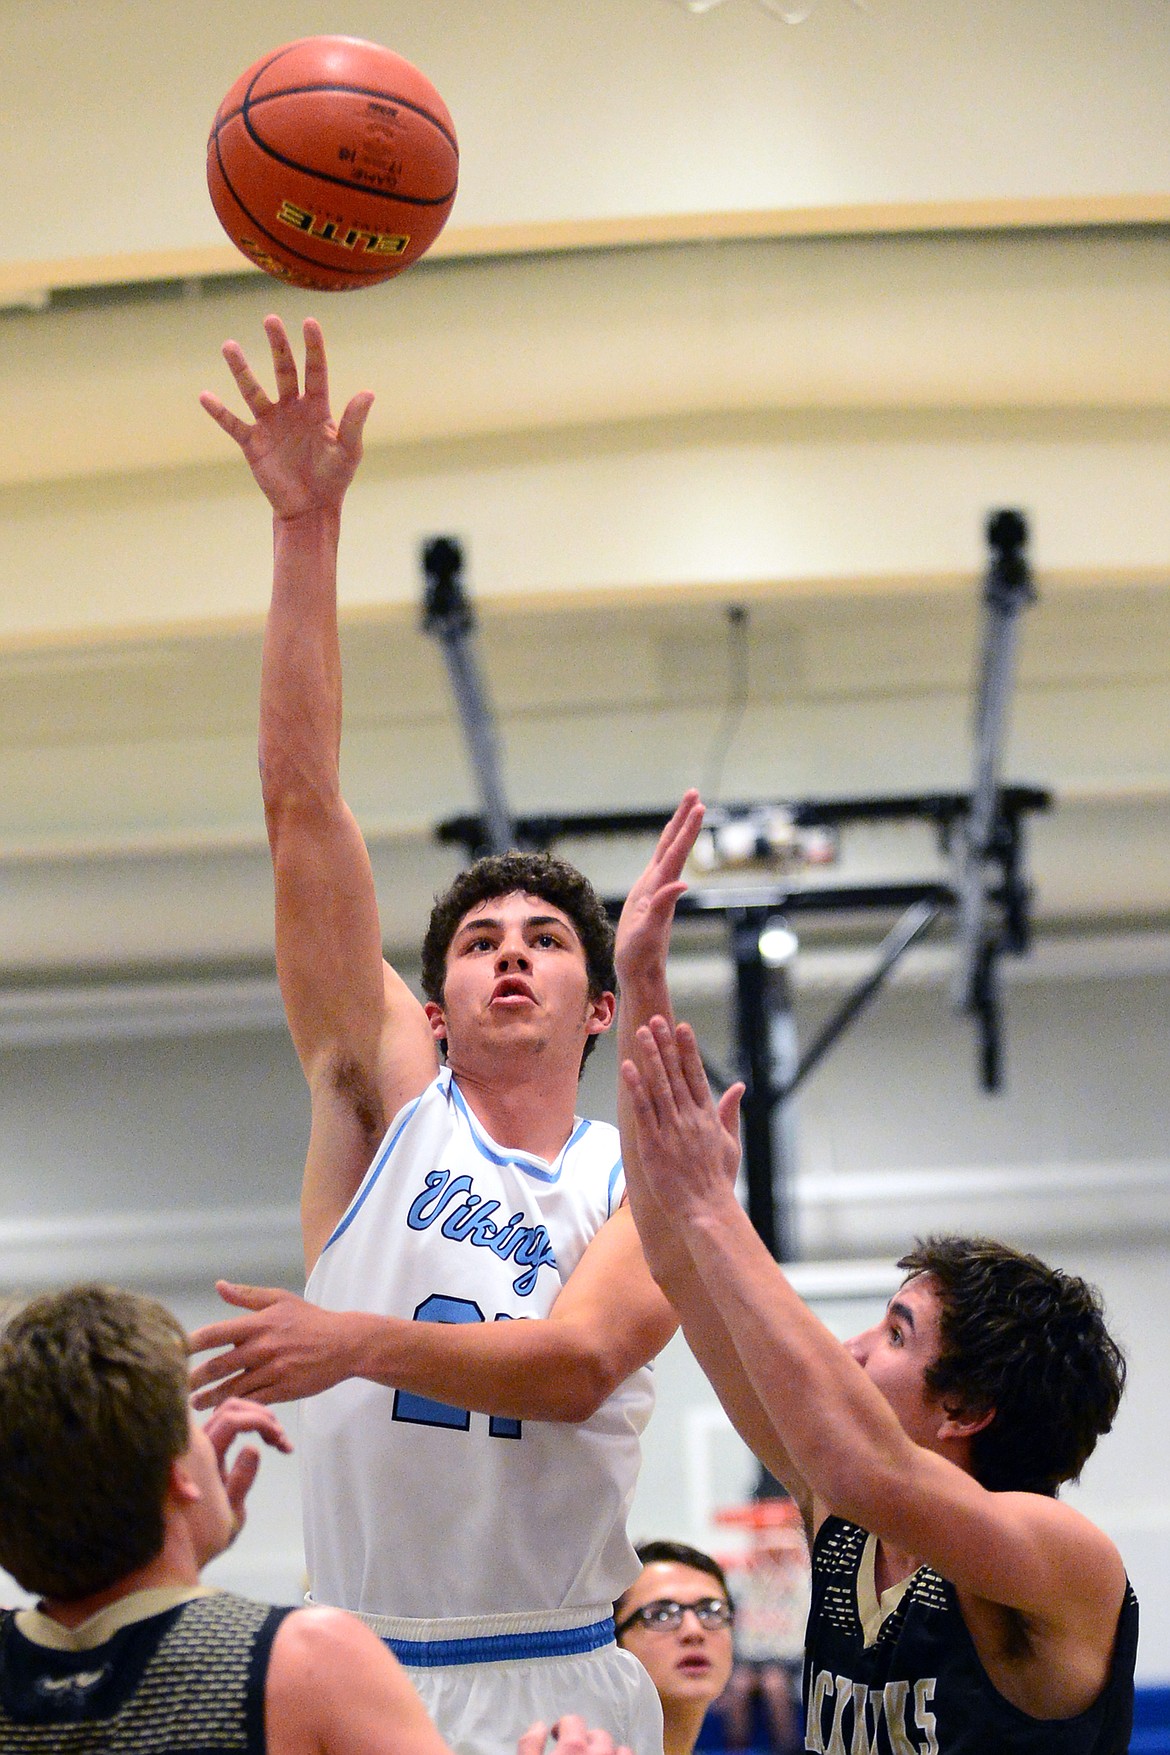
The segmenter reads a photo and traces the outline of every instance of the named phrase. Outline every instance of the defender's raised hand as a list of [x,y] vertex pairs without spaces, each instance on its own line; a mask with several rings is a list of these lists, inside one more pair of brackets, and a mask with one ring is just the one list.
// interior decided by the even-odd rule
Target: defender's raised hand
[[362,456],[362,433],[374,394],[365,390],[352,397],[338,423],[331,416],[325,348],[320,325],[311,317],[304,322],[305,366],[303,391],[288,335],[280,318],[272,314],[264,323],[274,366],[277,398],[274,402],[261,385],[237,342],[226,341],[222,352],[253,421],[251,425],[232,412],[217,395],[206,391],[200,395],[201,406],[240,448],[277,518],[290,520],[318,510],[338,510]]
[[646,1233],[661,1224],[677,1225],[683,1217],[702,1207],[715,1207],[734,1196],[734,1185],[740,1157],[739,1109],[745,1086],[738,1082],[714,1103],[694,1033],[684,1022],[674,1028],[659,1015],[637,1031],[633,1058],[622,1062],[621,1077],[630,1099],[637,1142],[637,1164],[630,1178],[630,1198],[644,1243],[649,1247]]

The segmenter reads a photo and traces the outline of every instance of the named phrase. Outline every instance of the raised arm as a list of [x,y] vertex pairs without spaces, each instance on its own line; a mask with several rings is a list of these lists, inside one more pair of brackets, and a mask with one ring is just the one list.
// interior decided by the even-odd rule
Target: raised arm
[[[649,1267],[680,1317],[687,1341],[744,1441],[784,1484],[807,1515],[808,1496],[780,1442],[778,1434],[745,1375],[723,1321],[703,1291],[679,1229],[656,1199],[652,1182],[640,1170],[640,1130],[635,1126],[632,1104],[635,1086],[623,1075],[618,1084],[618,1113],[628,1196]],[[681,873],[703,823],[704,809],[696,790],[687,791],[659,839],[651,860],[627,896],[616,935],[615,956],[619,980],[618,1043],[619,1064],[632,1063],[638,1031],[654,1017],[672,1019],[666,968],[675,904],[686,888]],[[738,1116],[742,1085],[729,1089],[713,1116],[708,1144],[733,1186],[740,1156]],[[705,1098],[710,1095],[700,1061],[697,1068]]]
[[436,1054],[424,1013],[406,986],[383,961],[376,899],[368,856],[360,831],[340,794],[341,674],[337,621],[337,557],[343,499],[362,456],[362,432],[373,398],[368,391],[352,397],[338,423],[331,416],[325,350],[319,325],[306,320],[303,389],[287,334],[278,317],[264,321],[275,373],[276,401],[268,397],[237,343],[225,343],[224,356],[253,422],[248,424],[207,391],[200,403],[238,445],[273,511],[274,561],[272,600],[265,631],[260,706],[260,763],[264,804],[275,877],[277,966],[291,1033],[312,1094],[313,1122],[304,1193],[305,1246],[310,1265],[351,1197],[391,1116],[435,1074]]
[[[628,1058],[622,1063],[620,1075],[630,1112],[629,1132],[640,1149],[626,1158],[629,1201],[651,1272],[680,1317],[686,1340],[737,1431],[754,1455],[784,1484],[799,1507],[811,1536],[813,1511],[811,1494],[783,1444],[779,1429],[748,1376],[720,1311],[707,1292],[687,1246],[686,1230],[659,1195],[658,1163],[667,1146],[667,1130],[650,1096],[638,1064]],[[744,1086],[736,1083],[714,1105],[693,1034],[686,1024],[678,1026],[680,1042],[687,1046],[683,1062],[696,1094],[685,1114],[674,1112],[669,1147],[687,1156],[702,1155],[732,1190],[740,1161],[739,1108]]]
[[[683,1238],[694,1272],[678,1292],[686,1328],[688,1306],[704,1302],[722,1325],[738,1359],[733,1381],[748,1384],[796,1474],[823,1508],[853,1520],[899,1551],[928,1563],[971,1596],[1018,1611],[1056,1634],[1108,1648],[1125,1581],[1114,1544],[1072,1508],[1038,1494],[988,1491],[942,1450],[969,1437],[988,1418],[923,1402],[921,1431],[912,1436],[859,1362],[804,1305],[756,1235],[735,1196],[724,1159],[713,1148],[717,1122],[691,1032],[656,1019],[638,1034],[635,1062],[623,1065],[640,1144],[643,1177],[669,1222]],[[896,1300],[886,1321],[896,1322]]]

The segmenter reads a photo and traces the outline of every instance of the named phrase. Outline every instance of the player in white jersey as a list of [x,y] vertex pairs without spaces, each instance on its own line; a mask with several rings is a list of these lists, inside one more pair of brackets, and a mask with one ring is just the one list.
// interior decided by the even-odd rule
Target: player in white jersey
[[[306,1466],[307,1548],[315,1595],[368,1612],[429,1620],[477,1613],[556,1615],[566,1604],[593,1605],[592,1624],[609,1619],[609,1581],[629,1570],[624,1518],[639,1465],[638,1439],[653,1401],[649,1367],[642,1366],[580,1424],[489,1416],[354,1377],[305,1403],[301,1427]],[[497,1145],[477,1122],[447,1068],[430,1087],[398,1116],[355,1201],[321,1254],[308,1283],[307,1297],[328,1309],[345,1309],[360,1286],[365,1309],[414,1312],[419,1320],[471,1324],[549,1317],[562,1286],[622,1196],[616,1129],[583,1120],[553,1164]],[[388,1503],[409,1502],[412,1517],[389,1549],[380,1540]],[[443,1540],[455,1520],[472,1539]],[[500,1507],[522,1507],[523,1513],[502,1526]],[[473,1516],[450,1516],[453,1498]]]
[[[193,1349],[228,1348],[192,1374],[202,1406],[233,1393],[270,1401],[305,1397],[307,1531],[313,1595],[374,1616],[419,1684],[449,1743],[476,1755],[508,1747],[530,1719],[576,1710],[646,1755],[662,1735],[657,1700],[645,1677],[613,1644],[608,1605],[639,1571],[623,1527],[649,1402],[647,1365],[674,1329],[673,1312],[650,1278],[622,1190],[615,1134],[573,1114],[581,1061],[615,1016],[613,957],[602,908],[583,878],[560,860],[513,855],[472,867],[436,907],[424,952],[425,1007],[384,959],[368,850],[339,790],[340,677],[335,569],[343,497],[358,464],[371,395],[363,392],[332,422],[321,330],[306,321],[304,391],[283,324],[267,318],[278,400],[269,399],[234,342],[223,352],[253,420],[246,423],[208,392],[202,404],[241,449],[273,509],[275,564],[261,688],[261,771],[275,877],[277,962],[290,1029],[311,1090],[312,1122],[301,1207],[311,1302],[268,1288],[220,1287],[246,1313],[197,1332]],[[617,935],[621,955],[671,906],[703,812],[688,793],[629,899]],[[618,1029],[627,1041],[641,1018],[635,1004]]]

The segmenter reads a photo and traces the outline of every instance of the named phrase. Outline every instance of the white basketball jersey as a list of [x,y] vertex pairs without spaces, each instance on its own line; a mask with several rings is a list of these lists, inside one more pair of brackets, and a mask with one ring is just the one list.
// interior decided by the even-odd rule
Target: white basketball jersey
[[[302,1403],[300,1440],[307,1557],[313,1600],[367,1613],[430,1619],[551,1611],[612,1601],[640,1570],[624,1527],[640,1461],[639,1439],[653,1405],[651,1369],[634,1372],[590,1419],[578,1425],[490,1417],[354,1378]],[[324,1309],[354,1309],[421,1320],[484,1322],[545,1317],[589,1242],[621,1201],[624,1186],[617,1130],[605,1123],[580,1120],[554,1163],[496,1145],[473,1116],[447,1068],[395,1118],[360,1188],[313,1270],[305,1295]]]

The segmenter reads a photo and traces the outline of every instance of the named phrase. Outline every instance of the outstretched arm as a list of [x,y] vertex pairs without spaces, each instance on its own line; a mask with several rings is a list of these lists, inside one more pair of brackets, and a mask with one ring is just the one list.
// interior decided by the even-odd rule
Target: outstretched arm
[[[679,1315],[688,1344],[715,1389],[729,1418],[754,1455],[785,1485],[800,1508],[811,1535],[812,1499],[783,1443],[776,1425],[745,1371],[726,1323],[706,1291],[687,1246],[685,1229],[658,1192],[658,1165],[667,1145],[661,1105],[653,1105],[641,1065],[645,1051],[635,1039],[638,1061],[624,1060],[619,1074],[630,1106],[630,1128],[640,1146],[627,1177],[629,1200],[650,1268]],[[744,1086],[735,1084],[714,1105],[691,1028],[681,1023],[677,1028],[681,1072],[689,1080],[691,1101],[682,1115],[676,1110],[670,1119],[675,1131],[669,1147],[690,1157],[700,1156],[733,1191],[740,1158],[739,1108]]]
[[[748,1386],[795,1470],[822,1508],[849,1518],[981,1599],[1012,1608],[1065,1636],[1091,1639],[1094,1628],[1110,1641],[1125,1579],[1114,1544],[1071,1507],[1036,1494],[988,1491],[939,1449],[973,1424],[924,1396],[922,1443],[911,1437],[862,1365],[805,1306],[760,1241],[734,1195],[727,1154],[718,1150],[718,1124],[691,1031],[658,1018],[638,1034],[635,1061],[623,1064],[641,1149],[642,1174],[662,1212],[683,1233],[694,1276],[670,1281],[687,1327],[688,1313],[705,1304],[721,1323],[735,1351],[734,1384]],[[896,1302],[886,1320],[896,1321]]]
[[338,547],[343,499],[362,456],[362,432],[373,398],[365,391],[352,398],[337,423],[331,415],[325,349],[320,327],[311,319],[304,324],[305,364],[303,388],[287,334],[278,317],[265,319],[277,390],[275,401],[264,390],[237,342],[226,342],[223,353],[252,421],[243,420],[207,391],[201,405],[240,448],[273,511],[274,565],[272,599],[265,632],[260,705],[260,761],[264,803],[275,876],[277,966],[290,1028],[312,1094],[313,1124],[304,1195],[306,1251],[311,1264],[350,1199],[391,1116],[433,1077],[437,1059],[425,1017],[415,998],[383,961],[374,886],[363,838],[340,793],[341,676],[336,601]]
[[266,1403],[315,1395],[348,1377],[359,1377],[476,1411],[519,1419],[576,1422],[588,1419],[624,1380],[659,1352],[677,1326],[673,1311],[647,1270],[629,1210],[621,1207],[594,1237],[545,1318],[462,1324],[414,1321],[359,1312],[326,1311],[284,1290],[219,1284],[220,1295],[246,1312],[196,1331],[189,1340],[193,1353],[223,1348],[191,1373],[196,1407],[212,1406],[236,1394]]

